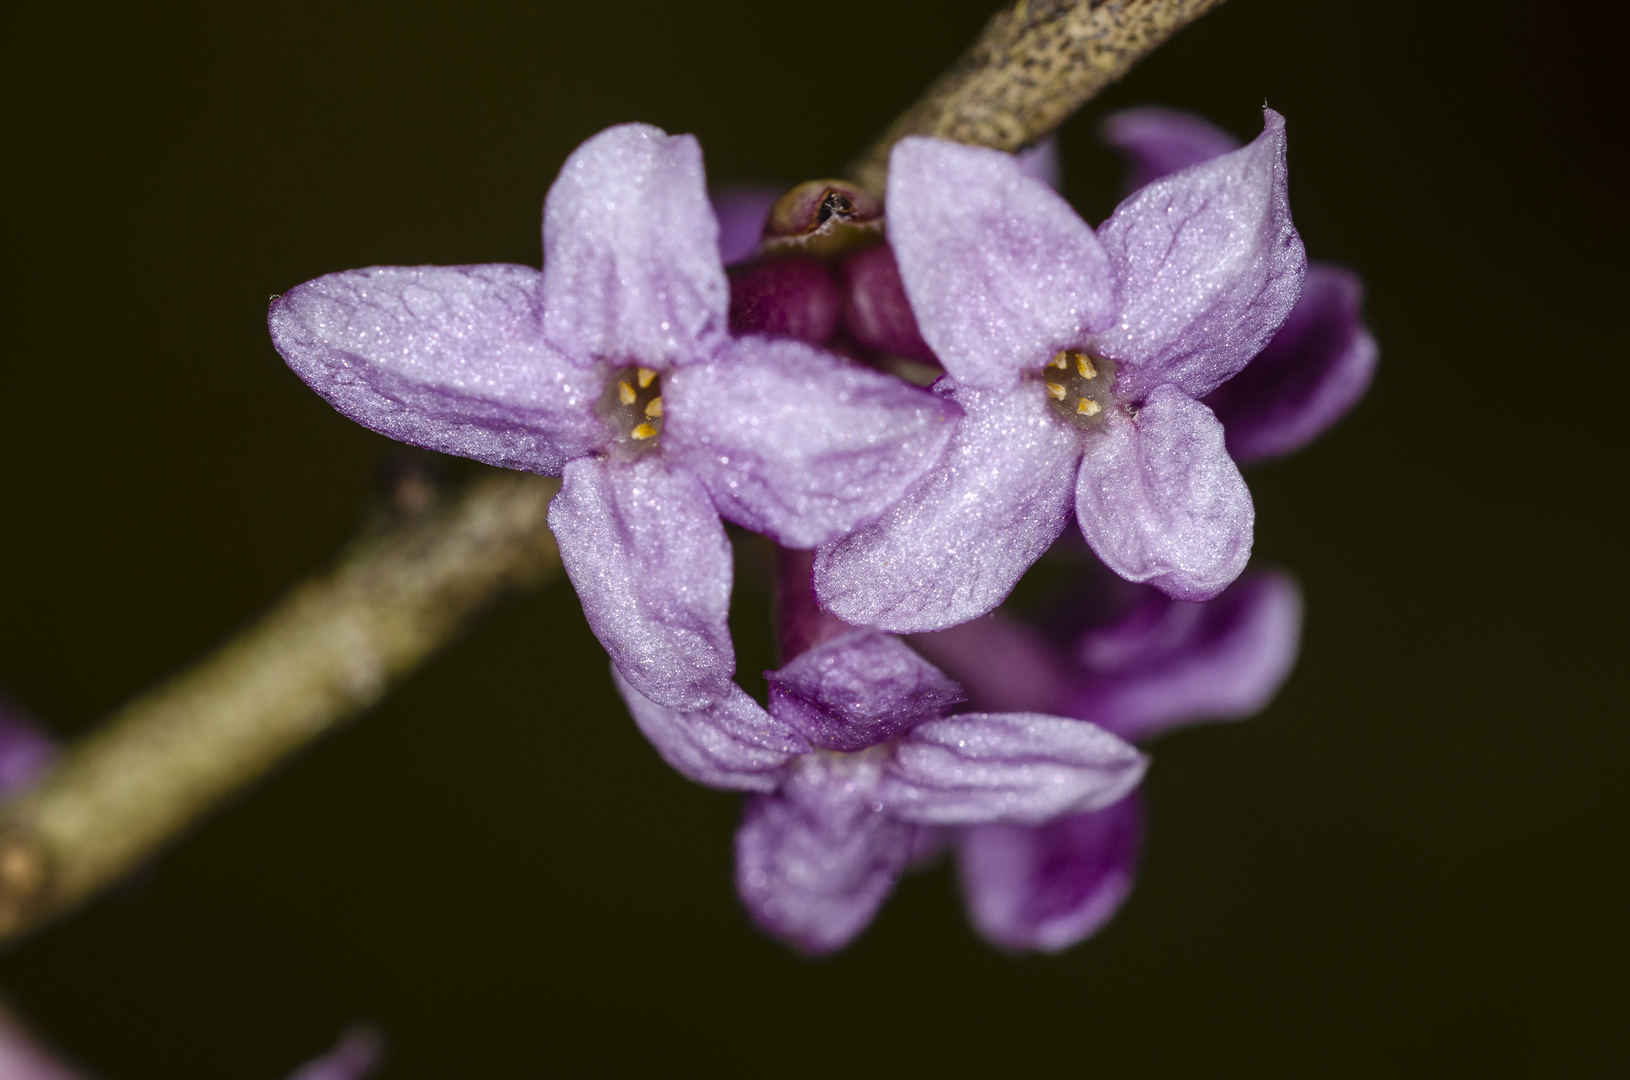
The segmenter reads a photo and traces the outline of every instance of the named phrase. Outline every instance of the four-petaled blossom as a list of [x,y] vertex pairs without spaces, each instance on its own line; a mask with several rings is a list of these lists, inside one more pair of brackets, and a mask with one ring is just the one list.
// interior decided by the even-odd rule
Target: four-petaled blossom
[[711,786],[753,792],[736,842],[738,890],[756,923],[811,954],[839,948],[865,928],[906,867],[933,844],[936,829],[997,823],[1035,825],[1121,801],[1139,782],[1147,762],[1130,744],[1091,723],[1031,711],[942,715],[964,697],[960,687],[898,639],[870,630],[857,630],[817,645],[770,675],[770,704],[767,712],[740,690],[706,710],[683,712],[658,706],[618,680],[636,722],[666,760],[689,778]]
[[728,334],[728,289],[696,140],[629,123],[589,139],[567,160],[544,205],[544,269],[502,264],[457,267],[380,267],[328,275],[295,288],[272,304],[269,320],[275,345],[293,370],[343,414],[395,439],[493,464],[564,477],[548,518],[589,623],[628,682],[652,700],[697,709],[729,694],[735,661],[726,620],[731,584],[731,551],[720,516],[801,549],[823,544],[882,514],[940,459],[959,415],[955,405],[796,340]]
[[815,584],[822,604],[848,622],[902,632],[945,628],[992,610],[1062,530],[1073,506],[1083,535],[1105,564],[1128,580],[1153,583],[1171,596],[1197,601],[1216,595],[1241,573],[1250,553],[1254,513],[1248,490],[1224,447],[1223,427],[1200,400],[1246,366],[1282,325],[1300,292],[1306,258],[1287,206],[1284,119],[1269,109],[1261,137],[1241,149],[1150,183],[1120,205],[1095,234],[1046,184],[1026,176],[1013,156],[934,139],[906,138],[893,150],[887,200],[888,236],[921,333],[949,375],[938,387],[967,412],[944,462],[889,513],[819,551]]

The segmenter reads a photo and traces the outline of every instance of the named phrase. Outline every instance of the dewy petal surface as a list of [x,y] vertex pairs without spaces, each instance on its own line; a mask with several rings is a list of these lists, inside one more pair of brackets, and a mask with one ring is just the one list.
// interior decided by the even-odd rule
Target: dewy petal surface
[[936,630],[985,614],[1004,599],[1028,567],[1053,543],[1068,520],[1081,437],[1056,419],[1039,384],[1025,383],[1010,392],[960,389],[954,397],[966,412],[943,462],[884,517],[817,552],[814,585],[821,604],[847,622],[903,633]]
[[1114,391],[1122,401],[1138,401],[1160,384],[1173,384],[1195,398],[1204,395],[1244,367],[1264,346],[1290,313],[1300,290],[1307,259],[1289,212],[1283,117],[1267,109],[1264,133],[1246,147],[1148,184],[1122,203],[1098,231],[1115,273],[1118,316],[1111,327],[1097,336],[1094,347],[1123,365]]
[[833,750],[856,751],[892,738],[925,717],[935,715],[966,698],[961,687],[897,638],[871,630],[859,630],[807,650],[777,671],[768,672],[771,712],[804,735],[814,745]]
[[1100,129],[1102,141],[1125,156],[1128,168],[1124,191],[1131,192],[1168,175],[1234,151],[1241,145],[1234,136],[1196,114],[1157,106],[1142,106],[1118,111],[1105,118]]
[[922,137],[902,139],[892,151],[887,195],[889,239],[923,336],[948,372],[963,385],[991,388],[1012,387],[1024,370],[1040,368],[1056,350],[1081,345],[1089,333],[1109,326],[1116,310],[1108,260],[1098,239],[1062,197],[1043,182],[1026,175],[1017,158],[997,151]]
[[1148,762],[1132,745],[1090,723],[1034,713],[972,713],[921,723],[901,739],[876,792],[886,811],[903,820],[935,825],[967,825],[993,823],[1040,824],[1065,814],[1101,809],[1124,797],[1139,783]]
[[711,705],[697,711],[682,711],[659,706],[632,688],[613,667],[613,679],[637,725],[667,763],[692,781],[711,787],[743,791],[772,792],[780,784],[779,770],[796,754],[807,752],[809,747],[794,731],[768,714],[740,688],[732,685],[728,694]]
[[883,513],[941,459],[955,429],[959,411],[954,404],[898,380],[797,341],[754,336],[731,340],[715,359],[670,373],[663,381],[666,424],[662,436],[665,454],[701,479],[722,516],[792,548],[814,548]]
[[1378,356],[1378,345],[1362,318],[1363,285],[1358,275],[1342,267],[1316,261],[1310,265],[1300,298],[1287,321],[1264,349],[1244,370],[1207,396],[1206,403],[1224,424],[1229,452],[1241,464],[1278,457],[1302,448],[1338,421],[1364,396],[1373,378]]
[[1147,399],[1135,422],[1118,413],[1089,445],[1082,461],[1076,492],[1076,513],[1083,535],[1095,552],[1113,571],[1130,581],[1147,582],[1178,599],[1205,600],[1217,595],[1244,570],[1253,541],[1254,509],[1248,488],[1225,448],[1223,427],[1209,411],[1171,386],[1161,386]]
[[1111,918],[1132,889],[1141,843],[1141,801],[1135,794],[1097,812],[1067,816],[1041,826],[986,825],[965,829],[959,838],[958,861],[963,894],[971,921],[980,934],[996,946],[1012,951],[1060,952],[1091,936]]
[[1264,708],[1293,668],[1299,645],[1302,605],[1299,589],[1284,573],[1252,570],[1213,600],[1197,603],[1172,600],[1157,593],[1115,623],[1085,634],[1075,650],[1083,673],[1077,688],[1060,711],[1095,723],[1130,741],[1142,740],[1179,726],[1202,721],[1246,718]]
[[728,287],[718,247],[718,227],[707,195],[701,150],[693,136],[669,136],[648,124],[627,124],[607,129],[582,144],[565,163],[546,200],[544,219],[544,326],[547,337],[577,364],[602,360],[660,368],[708,354],[727,329]]
[[702,485],[684,472],[670,469],[657,453],[630,462],[610,463],[597,458],[582,458],[566,466],[562,488],[549,505],[548,524],[558,541],[562,562],[581,600],[587,621],[628,683],[646,697],[671,708],[696,710],[732,693],[735,657],[727,623],[732,574],[732,550]]
[[274,345],[294,372],[342,414],[392,439],[505,467],[557,476],[564,464],[605,441],[606,433],[591,408],[600,386],[591,374],[569,363],[545,343],[541,326],[540,273],[531,267],[493,264],[456,267],[376,267],[327,275],[296,287],[272,303],[267,320]]

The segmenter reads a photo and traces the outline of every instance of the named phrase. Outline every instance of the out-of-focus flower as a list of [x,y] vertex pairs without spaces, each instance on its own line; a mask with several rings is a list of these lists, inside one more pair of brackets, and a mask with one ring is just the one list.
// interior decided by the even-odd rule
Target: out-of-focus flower
[[1268,109],[1263,134],[1248,146],[1155,181],[1124,201],[1095,234],[1052,189],[1026,175],[1011,155],[928,138],[902,139],[892,154],[887,205],[889,240],[921,334],[950,376],[936,387],[967,413],[943,463],[885,516],[819,550],[815,585],[822,604],[848,622],[900,632],[942,629],[992,610],[1062,530],[1073,506],[1081,531],[1101,560],[1121,576],[1191,601],[1215,596],[1241,573],[1250,553],[1254,513],[1249,493],[1224,445],[1223,426],[1199,400],[1244,368],[1282,325],[1300,291],[1306,259],[1287,206],[1284,119]]
[[346,1029],[329,1052],[305,1064],[290,1074],[287,1080],[358,1080],[373,1073],[383,1063],[386,1047],[384,1036],[372,1025],[358,1024]]
[[57,742],[34,722],[24,710],[11,702],[0,691],[0,800],[25,788],[42,774],[56,759],[60,751]]
[[564,476],[548,518],[590,624],[627,680],[652,700],[695,709],[727,695],[735,663],[726,620],[731,583],[730,549],[720,516],[794,547],[813,547],[881,514],[941,458],[958,416],[957,406],[797,340],[727,333],[728,289],[697,142],[632,123],[593,136],[570,157],[545,201],[544,266],[378,267],[329,275],[297,287],[274,302],[268,319],[275,345],[294,371],[342,413],[391,438],[501,466]]
[[753,919],[771,933],[812,954],[840,948],[865,928],[908,864],[933,846],[936,828],[992,823],[1039,824],[1120,801],[1138,784],[1147,762],[1132,746],[1091,723],[1033,712],[942,714],[963,697],[962,689],[898,639],[870,630],[857,630],[817,645],[770,675],[770,704],[767,712],[738,689],[731,698],[705,710],[684,713],[651,703],[621,679],[618,683],[636,722],[666,760],[689,778],[711,786],[752,792],[736,842],[738,890]]
[[[1246,463],[1282,456],[1301,448],[1333,425],[1363,397],[1373,378],[1378,356],[1378,344],[1362,320],[1363,286],[1358,274],[1330,262],[1310,261],[1301,295],[1283,327],[1246,369],[1202,399],[1224,425],[1228,450],[1237,462]],[[1142,107],[1111,114],[1101,126],[1104,141],[1124,154],[1128,163],[1127,185],[1130,190],[1237,149],[1238,140],[1198,116],[1166,108]]]

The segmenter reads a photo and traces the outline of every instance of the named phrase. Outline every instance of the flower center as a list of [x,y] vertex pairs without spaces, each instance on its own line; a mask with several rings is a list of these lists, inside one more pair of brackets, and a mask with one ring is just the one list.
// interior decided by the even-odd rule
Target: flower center
[[1073,426],[1086,430],[1097,430],[1106,422],[1108,411],[1116,404],[1110,389],[1115,379],[1116,367],[1113,361],[1077,350],[1060,350],[1041,371],[1045,387],[1055,412]]
[[663,422],[663,401],[661,395],[661,380],[658,372],[650,368],[630,366],[616,370],[598,404],[597,411],[613,432],[615,444],[640,453],[658,444]]

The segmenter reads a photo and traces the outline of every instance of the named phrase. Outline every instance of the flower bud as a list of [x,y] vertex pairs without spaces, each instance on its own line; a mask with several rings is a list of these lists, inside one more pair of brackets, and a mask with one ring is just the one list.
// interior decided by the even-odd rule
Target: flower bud
[[836,331],[840,314],[841,299],[831,271],[821,260],[808,255],[788,253],[763,256],[729,266],[730,294],[730,329],[736,333],[768,333],[793,337],[814,344],[824,344]]
[[880,244],[851,254],[842,264],[840,270],[843,292],[843,326],[855,343],[869,352],[884,357],[902,358],[932,364],[938,361],[922,337],[904,288],[892,250],[887,244]]
[[877,242],[882,236],[882,205],[876,197],[858,186],[839,180],[819,180],[804,183],[790,190],[776,202],[765,225],[763,247],[765,251],[801,249],[826,258],[858,246]]

